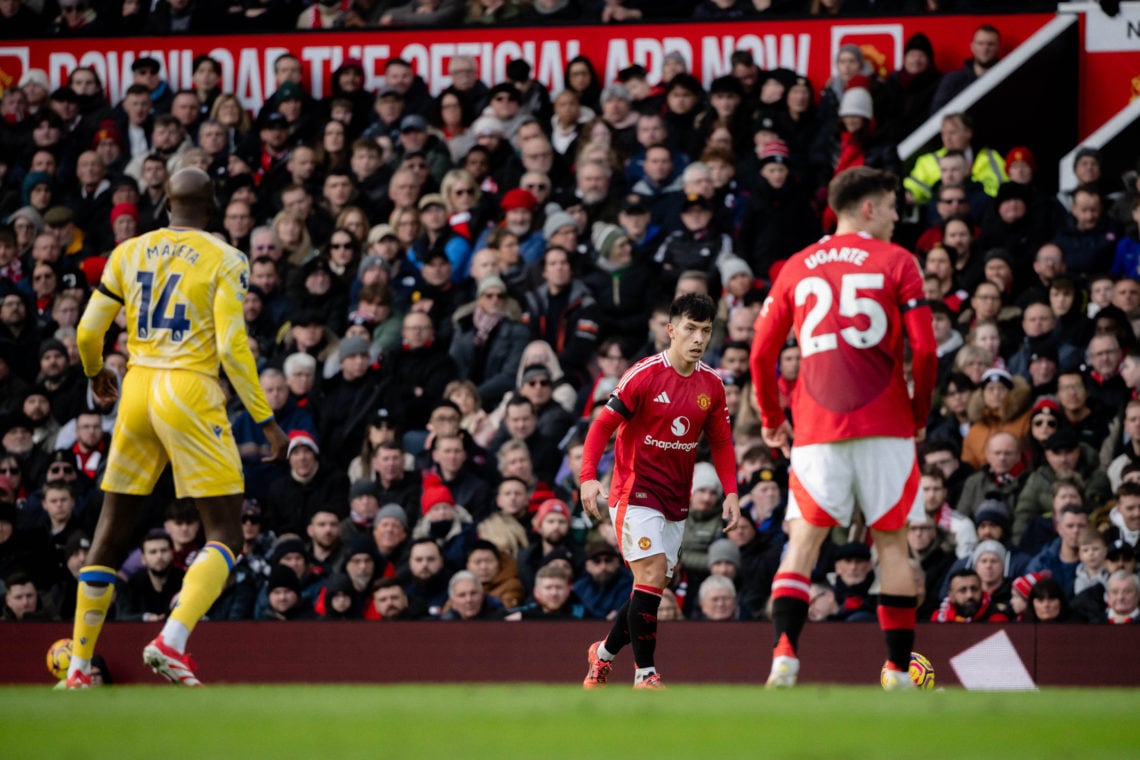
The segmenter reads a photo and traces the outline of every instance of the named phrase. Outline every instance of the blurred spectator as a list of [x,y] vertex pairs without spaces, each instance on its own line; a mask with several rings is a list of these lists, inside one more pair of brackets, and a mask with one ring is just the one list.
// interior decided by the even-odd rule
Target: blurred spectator
[[404,586],[409,599],[409,617],[416,619],[428,617],[438,618],[448,598],[448,581],[450,572],[445,566],[442,551],[434,538],[426,536],[413,540],[409,552],[409,576]]
[[1071,210],[1062,227],[1056,234],[1055,241],[1063,253],[1066,270],[1077,275],[1089,275],[1096,272],[1107,271],[1113,263],[1118,235],[1115,223],[1105,216],[1103,199],[1095,187],[1083,184],[1074,191]]
[[987,24],[978,27],[974,32],[970,45],[971,58],[966,60],[963,68],[949,73],[942,79],[931,101],[930,112],[933,115],[957,95],[995,65],[1000,60],[1000,32],[994,27]]
[[469,571],[461,570],[453,575],[448,583],[448,600],[439,619],[454,621],[483,620],[501,620],[504,613],[503,605],[494,597],[485,594],[477,577]]
[[511,610],[519,606],[525,598],[525,591],[521,582],[517,576],[517,566],[513,557],[501,553],[497,546],[485,540],[478,540],[473,543],[467,558],[466,569],[472,572],[481,583],[485,594],[498,599],[505,609]]
[[1123,570],[1117,570],[1110,575],[1106,586],[1102,589],[1099,585],[1087,590],[1074,603],[1075,613],[1087,622],[1113,624],[1125,624],[1134,623],[1140,620],[1140,578],[1133,573]]
[[573,591],[583,604],[588,616],[601,619],[612,620],[632,591],[632,573],[623,564],[616,548],[603,541],[595,541],[585,548],[585,573],[573,585]]
[[974,467],[981,467],[985,460],[985,445],[996,432],[1008,432],[1020,443],[1028,431],[1031,401],[1028,385],[1023,378],[1013,377],[1004,369],[989,369],[983,374],[978,389],[972,392],[969,405],[969,414],[971,425],[963,442],[962,461]]
[[694,618],[712,622],[717,622],[740,619],[740,612],[738,607],[736,589],[732,582],[729,578],[719,575],[710,575],[700,585],[698,592],[698,608],[701,614]]
[[1080,505],[1069,505],[1055,511],[1053,517],[1057,537],[1038,553],[1026,568],[1030,572],[1050,571],[1053,577],[1061,586],[1067,598],[1072,598],[1077,568],[1080,562],[1079,545],[1080,531],[1088,525],[1088,516]]
[[372,602],[372,611],[379,620],[399,620],[410,619],[410,600],[397,579],[393,578],[383,578],[373,582]]
[[[1069,622],[1071,618],[1071,609],[1062,589],[1055,579],[1046,577],[1036,582],[1029,591],[1026,610],[1023,620],[1029,622],[1049,623],[1054,622]],[[1103,588],[1098,586],[1098,591],[1103,592]]]
[[290,621],[315,619],[310,603],[300,595],[300,583],[293,570],[282,565],[277,565],[270,574],[267,585],[268,597],[267,607],[260,620]]
[[302,430],[295,430],[290,435],[288,454],[289,473],[279,477],[270,484],[265,509],[265,521],[268,528],[279,535],[283,533],[302,533],[312,512],[318,507],[331,506],[342,516],[347,513],[348,482],[343,473],[321,464],[318,459],[320,451],[312,435]]
[[143,538],[141,546],[143,569],[131,576],[123,586],[121,593],[117,595],[116,619],[124,621],[139,620],[146,622],[163,621],[171,608],[175,596],[181,589],[183,572],[173,565],[173,543],[169,535],[161,531],[152,531]]
[[[1003,157],[991,148],[985,147],[975,149],[972,145],[974,126],[972,118],[966,113],[953,113],[942,116],[941,137],[942,147],[934,152],[920,155],[911,174],[903,182],[908,203],[920,204],[925,203],[932,197],[935,185],[940,181],[942,173],[937,159],[952,150],[961,151],[966,155],[970,169],[969,178],[982,185],[987,195],[995,196],[1001,184],[1008,180]],[[941,87],[945,87],[952,74],[943,78]]]
[[26,622],[50,620],[54,617],[51,612],[43,606],[37,589],[32,579],[28,576],[20,572],[15,572],[5,579],[6,590],[3,608],[0,612],[0,622]]
[[897,143],[915,131],[927,118],[942,76],[936,65],[932,43],[926,34],[919,32],[907,39],[903,52],[902,66],[886,78],[880,93],[880,100],[877,106],[882,126],[881,138],[891,143]]
[[981,581],[976,571],[964,568],[951,573],[949,583],[949,592],[930,619],[935,622],[949,623],[1004,622],[1010,620],[1011,611],[1007,605],[997,603],[990,595],[983,591]]
[[382,27],[389,26],[422,28],[429,28],[453,24],[463,17],[464,7],[462,0],[413,0],[409,3],[390,9],[379,18],[378,25]]

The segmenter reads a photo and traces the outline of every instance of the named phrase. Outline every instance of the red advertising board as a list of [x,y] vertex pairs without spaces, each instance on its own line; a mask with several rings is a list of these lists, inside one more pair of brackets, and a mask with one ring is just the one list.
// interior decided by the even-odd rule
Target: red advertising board
[[176,88],[189,87],[193,57],[207,52],[222,63],[224,90],[236,93],[247,107],[255,110],[273,89],[272,60],[288,51],[301,58],[312,94],[318,97],[328,92],[329,74],[347,57],[363,60],[367,87],[376,88],[382,78],[384,62],[395,56],[409,60],[435,93],[448,86],[447,68],[450,58],[461,53],[475,56],[484,82],[504,81],[506,63],[520,57],[530,62],[537,78],[555,91],[562,89],[565,62],[579,54],[589,57],[607,82],[631,62],[641,63],[656,76],[666,53],[679,51],[705,84],[729,71],[729,57],[735,49],[750,49],[762,68],[786,67],[809,76],[818,88],[829,78],[837,49],[843,44],[856,43],[883,75],[899,67],[906,38],[922,30],[932,41],[939,67],[948,72],[964,65],[973,29],[984,21],[1001,29],[1003,48],[1012,49],[1053,17],[1050,13],[984,16],[897,17],[864,19],[535,28],[465,29],[456,30],[325,32],[225,37],[114,38],[94,40],[59,39],[0,44],[0,91],[29,68],[45,69],[54,88],[77,66],[92,66],[101,74],[110,97],[117,101],[131,80],[130,64],[140,56],[152,56],[162,62],[166,79]]

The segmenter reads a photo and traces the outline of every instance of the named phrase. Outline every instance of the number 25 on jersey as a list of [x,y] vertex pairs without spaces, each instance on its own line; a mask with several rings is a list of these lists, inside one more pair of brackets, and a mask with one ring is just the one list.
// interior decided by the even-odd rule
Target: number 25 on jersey
[[177,286],[183,275],[175,273],[171,274],[163,286],[156,303],[153,299],[154,293],[155,277],[154,272],[138,271],[137,280],[141,287],[142,293],[138,316],[137,330],[138,338],[142,340],[149,339],[151,330],[167,329],[171,331],[171,341],[180,342],[191,325],[186,316],[186,304],[174,302]]
[[802,357],[837,349],[840,336],[849,345],[857,349],[867,349],[878,345],[888,330],[887,316],[882,306],[876,299],[859,296],[859,291],[882,290],[885,277],[880,273],[849,273],[841,276],[838,312],[839,316],[849,318],[864,317],[869,322],[865,330],[851,325],[834,332],[816,332],[825,318],[831,311],[834,301],[834,291],[826,279],[816,276],[806,277],[797,284],[794,292],[795,306],[802,307],[811,296],[816,300],[804,318],[800,332],[799,341]]

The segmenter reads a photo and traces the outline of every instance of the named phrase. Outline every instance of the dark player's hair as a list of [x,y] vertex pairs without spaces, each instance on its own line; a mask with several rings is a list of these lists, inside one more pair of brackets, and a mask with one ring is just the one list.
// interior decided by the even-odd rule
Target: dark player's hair
[[898,179],[894,174],[878,169],[862,166],[852,168],[844,171],[831,180],[828,187],[828,204],[837,214],[852,210],[866,198],[898,192]]
[[686,317],[697,322],[713,321],[716,315],[716,305],[708,295],[695,293],[688,293],[674,300],[669,308],[669,317],[670,321],[680,317]]

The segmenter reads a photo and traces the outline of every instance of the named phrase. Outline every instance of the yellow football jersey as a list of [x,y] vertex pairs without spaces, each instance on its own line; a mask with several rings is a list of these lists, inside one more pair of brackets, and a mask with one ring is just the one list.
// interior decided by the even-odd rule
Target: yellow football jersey
[[220,364],[237,394],[256,421],[265,422],[273,416],[259,382],[254,361],[248,345],[242,308],[249,281],[248,259],[241,252],[209,233],[187,228],[163,228],[123,242],[111,254],[97,291],[93,294],[79,326],[78,345],[85,373],[91,377],[102,368],[102,338],[122,305],[126,311],[129,365],[161,369],[189,370],[217,378]]

